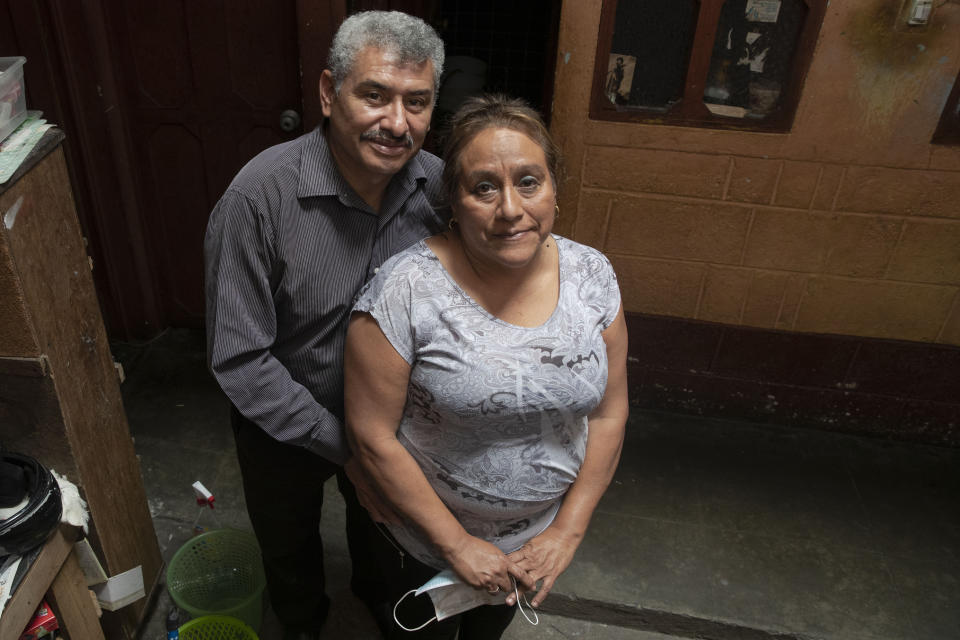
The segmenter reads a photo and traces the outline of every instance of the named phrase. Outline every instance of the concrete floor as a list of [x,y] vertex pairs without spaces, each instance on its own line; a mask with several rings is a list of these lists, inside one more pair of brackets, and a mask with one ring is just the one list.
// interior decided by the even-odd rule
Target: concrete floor
[[[725,639],[810,638],[849,640],[960,639],[960,451],[693,417],[635,411],[631,417],[622,462],[574,561],[546,602],[537,628],[518,616],[504,638],[602,638],[614,640],[651,640],[677,637]],[[201,333],[176,329],[145,345],[113,344],[114,356],[127,370],[122,392],[164,561],[187,540],[198,512],[190,485],[199,478],[215,495],[220,524],[248,529],[226,403],[205,368]],[[323,527],[333,608],[323,638],[377,639],[372,619],[349,592],[342,502],[331,484]],[[145,640],[165,638],[163,619],[171,601],[163,589],[140,635]],[[279,638],[278,622],[267,609],[260,635],[263,640]],[[216,524],[207,512],[200,524]]]

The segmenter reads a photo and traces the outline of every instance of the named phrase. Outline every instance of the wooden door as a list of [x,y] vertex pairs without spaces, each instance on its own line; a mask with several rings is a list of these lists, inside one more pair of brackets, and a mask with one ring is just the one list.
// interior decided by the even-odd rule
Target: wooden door
[[167,326],[201,326],[204,312],[202,245],[208,214],[236,172],[261,149],[301,134],[302,124],[287,130],[281,127],[282,114],[288,110],[302,116],[299,33],[296,1],[290,0],[203,1],[180,0],[168,2],[103,2],[104,22],[128,125],[131,166],[158,296],[160,312]]
[[[26,56],[27,106],[41,110],[68,133],[65,148],[80,219],[93,263],[98,296],[111,339],[148,339],[169,326],[199,326],[204,319],[202,241],[209,212],[237,170],[259,150],[299,133],[280,130],[280,115],[286,108],[300,111],[304,123],[300,131],[310,130],[322,120],[317,87],[333,34],[348,12],[370,9],[403,10],[433,23],[447,43],[448,55],[469,55],[485,59],[492,70],[488,89],[526,96],[549,117],[560,0],[541,0],[524,4],[523,37],[500,30],[498,20],[516,18],[512,0],[490,0],[484,3],[447,3],[437,0],[173,0],[165,2],[0,0],[0,38],[0,54]],[[514,63],[501,40],[525,45],[541,72]],[[534,87],[542,76],[544,88],[538,100]]]

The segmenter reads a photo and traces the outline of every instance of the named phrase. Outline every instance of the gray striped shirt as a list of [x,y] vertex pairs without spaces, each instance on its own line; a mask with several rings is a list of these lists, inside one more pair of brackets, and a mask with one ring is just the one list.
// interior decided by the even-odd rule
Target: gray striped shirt
[[234,407],[277,440],[301,446],[342,465],[350,455],[343,431],[343,350],[347,324],[356,293],[388,257],[441,230],[445,222],[430,204],[438,200],[442,161],[422,150],[388,184],[379,215],[360,199],[340,175],[320,129],[260,153],[239,172],[210,215],[205,240],[208,362],[214,375]]

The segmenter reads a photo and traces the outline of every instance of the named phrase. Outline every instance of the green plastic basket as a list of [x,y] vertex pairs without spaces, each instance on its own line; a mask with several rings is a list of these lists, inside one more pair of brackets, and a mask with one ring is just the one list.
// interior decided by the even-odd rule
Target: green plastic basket
[[239,619],[227,616],[204,616],[190,621],[179,628],[179,640],[259,640],[257,635],[251,627]]
[[255,537],[249,532],[230,529],[218,529],[193,537],[176,552],[168,566],[166,576],[168,590],[175,603],[195,618],[207,616],[229,616],[242,620],[256,632],[260,629],[262,613],[262,597],[265,581],[260,552]]

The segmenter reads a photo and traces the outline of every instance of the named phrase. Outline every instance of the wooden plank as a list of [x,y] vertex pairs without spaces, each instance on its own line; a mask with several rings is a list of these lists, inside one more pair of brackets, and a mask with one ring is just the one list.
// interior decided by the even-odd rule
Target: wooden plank
[[[38,357],[41,352],[33,331],[23,294],[5,235],[0,232],[0,298],[3,302],[0,306],[0,355],[16,357]],[[0,226],[8,211],[17,206],[17,199],[0,200]]]
[[46,359],[42,357],[8,357],[0,356],[0,378],[9,376],[39,378],[46,376],[49,370]]
[[75,529],[61,524],[54,532],[6,605],[0,617],[0,638],[5,639],[19,637],[39,605],[52,582],[72,549],[76,536]]
[[[62,414],[63,432],[73,454],[78,476],[69,478],[78,484],[87,501],[93,527],[91,538],[109,574],[114,575],[141,564],[146,584],[154,584],[162,562],[119,390],[119,385],[94,289],[87,256],[73,204],[62,149],[57,149],[36,165],[13,188],[0,196],[0,211],[10,199],[24,198],[15,222],[10,228],[0,227],[6,238],[42,352],[49,360],[52,379]],[[144,611],[144,599],[117,613],[123,620],[123,637],[132,638]]]
[[[48,468],[64,475],[73,482],[77,482],[78,474],[73,452],[68,439],[64,436],[66,428],[54,381],[49,374],[34,376],[37,371],[25,359],[15,366],[9,359],[0,359],[0,440],[6,450],[33,456]],[[17,368],[29,375],[12,375],[9,370]]]
[[69,638],[80,640],[103,640],[105,636],[97,615],[97,611],[75,553],[70,553],[65,560],[50,589],[50,605],[60,621],[61,629],[65,630]]

